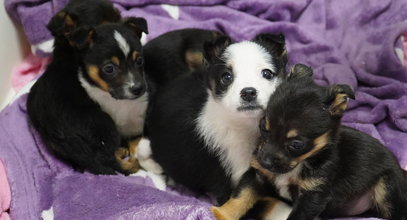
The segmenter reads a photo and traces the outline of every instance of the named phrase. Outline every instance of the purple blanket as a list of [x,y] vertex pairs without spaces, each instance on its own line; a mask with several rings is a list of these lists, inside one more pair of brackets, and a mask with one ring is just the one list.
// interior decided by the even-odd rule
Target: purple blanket
[[[250,39],[260,32],[281,32],[286,35],[290,63],[306,63],[315,69],[315,79],[321,84],[344,83],[352,85],[356,92],[356,101],[351,101],[349,110],[343,119],[346,124],[372,135],[377,138],[396,155],[403,167],[407,168],[407,70],[398,58],[395,51],[400,51],[399,36],[407,30],[407,0],[374,0],[352,1],[306,0],[258,0],[254,1],[240,0],[231,1],[221,0],[198,0],[194,1],[182,0],[142,0],[138,1],[112,0],[124,16],[141,16],[148,20],[150,32],[149,39],[168,31],[181,28],[192,27],[221,30],[236,40]],[[47,153],[37,135],[28,125],[25,110],[25,96],[0,113],[0,159],[5,162],[12,190],[12,203],[10,212],[13,219],[37,219],[41,212],[52,207],[56,219],[185,219],[212,219],[207,209],[209,204],[190,196],[180,195],[175,192],[164,192],[150,187],[152,181],[139,177],[109,176],[98,176],[76,173]],[[44,26],[53,14],[62,7],[67,0],[5,0],[5,6],[11,16],[22,25],[30,43],[37,45],[52,39]],[[162,3],[180,5],[173,7]]]

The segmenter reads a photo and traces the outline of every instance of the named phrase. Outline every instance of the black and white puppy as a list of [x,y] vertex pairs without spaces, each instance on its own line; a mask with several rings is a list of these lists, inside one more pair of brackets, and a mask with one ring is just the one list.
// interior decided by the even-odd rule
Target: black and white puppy
[[29,117],[34,127],[38,131],[49,150],[61,159],[70,164],[77,170],[82,171],[86,170],[96,174],[113,174],[117,171],[127,174],[136,171],[138,167],[137,160],[124,160],[129,150],[121,147],[121,140],[141,135],[143,131],[145,114],[147,106],[147,87],[144,75],[142,48],[140,39],[142,32],[147,33],[147,22],[142,18],[130,17],[121,22],[102,24],[94,27],[75,24],[76,20],[69,15],[64,14],[63,35],[56,37],[52,61],[45,72],[34,85],[29,93],[27,105]]
[[150,136],[153,159],[161,165],[165,173],[176,182],[182,184],[195,191],[203,193],[209,192],[215,194],[220,203],[226,201],[234,184],[238,182],[241,176],[249,167],[250,159],[256,145],[256,141],[259,135],[258,122],[262,116],[270,96],[281,81],[287,59],[286,55],[284,39],[283,35],[271,35],[265,34],[257,36],[253,41],[245,41],[233,44],[228,37],[221,37],[213,42],[204,45],[206,65],[192,74],[187,74],[173,81],[158,91],[147,120],[147,126]]
[[341,117],[347,106],[348,98],[354,99],[354,93],[348,85],[334,85],[323,87],[315,84],[311,78],[312,70],[304,65],[295,65],[287,80],[280,85],[272,96],[264,117],[260,122],[261,136],[259,146],[255,153],[252,166],[255,171],[250,170],[245,174],[231,199],[221,207],[212,209],[217,219],[238,219],[257,201],[268,197],[269,204],[265,212],[275,212],[276,200],[272,200],[269,196],[275,196],[292,204],[293,208],[287,219],[292,220],[311,220],[320,217],[324,219],[362,214],[366,216],[398,220],[407,220],[407,173],[403,171],[394,155],[389,151],[375,138],[354,129],[340,125]]

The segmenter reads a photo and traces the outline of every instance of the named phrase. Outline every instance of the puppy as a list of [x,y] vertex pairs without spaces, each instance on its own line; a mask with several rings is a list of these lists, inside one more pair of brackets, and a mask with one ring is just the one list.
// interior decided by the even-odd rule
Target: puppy
[[[231,199],[223,207],[211,209],[218,219],[237,219],[258,200],[272,195],[293,204],[293,209],[287,219],[294,220],[339,217],[359,214],[365,211],[365,216],[375,217],[398,220],[407,219],[407,187],[406,174],[399,165],[395,157],[377,140],[372,137],[354,129],[340,125],[341,117],[347,106],[348,98],[354,99],[354,93],[348,85],[335,85],[324,87],[316,85],[310,77],[312,73],[311,69],[303,65],[296,65],[288,76],[288,80],[280,85],[271,97],[264,118],[260,121],[261,138],[252,163],[253,170],[248,171]],[[271,201],[268,207],[271,212],[276,201]]]
[[120,148],[122,140],[141,135],[143,131],[145,114],[147,106],[147,87],[144,75],[142,47],[140,42],[141,32],[148,33],[147,24],[144,19],[131,17],[117,23],[110,23],[98,25],[94,27],[83,24],[79,25],[71,14],[65,14],[62,35],[56,35],[52,61],[45,72],[38,80],[32,88],[29,94],[27,104],[28,114],[33,126],[39,133],[48,149],[58,157],[80,171],[86,170],[96,174],[113,174],[117,171],[127,174],[138,170],[138,164],[136,159],[125,160],[137,144],[133,144],[131,150]]
[[70,0],[65,7],[54,16],[53,17],[48,24],[47,27],[50,31],[54,37],[65,37],[73,30],[77,27],[84,25],[91,26],[95,26],[100,24],[105,23],[119,22],[121,18],[119,11],[113,7],[113,5],[110,1],[106,0]]
[[281,81],[286,62],[286,55],[283,35],[259,35],[252,41],[245,41],[238,43],[232,43],[228,37],[221,37],[213,42],[206,43],[204,47],[205,55],[205,66],[192,74],[186,74],[170,82],[157,92],[157,96],[152,103],[151,111],[148,116],[147,125],[150,136],[153,159],[161,165],[165,173],[176,182],[184,185],[197,192],[204,193],[212,193],[217,196],[218,202],[222,203],[228,198],[231,191],[231,187],[238,182],[241,176],[249,167],[250,160],[258,135],[258,122],[262,115],[270,96]]
[[203,61],[203,46],[205,41],[212,41],[221,36],[221,33],[215,31],[199,29],[181,29],[179,30],[171,31],[157,37],[148,42],[144,47],[145,71],[151,80],[159,87],[163,86],[170,81],[179,76],[185,73],[189,73],[202,67]]

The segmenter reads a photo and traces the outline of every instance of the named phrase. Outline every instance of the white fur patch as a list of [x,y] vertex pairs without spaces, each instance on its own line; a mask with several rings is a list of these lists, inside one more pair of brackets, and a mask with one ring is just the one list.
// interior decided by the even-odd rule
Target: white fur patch
[[273,207],[272,211],[265,216],[264,220],[286,220],[290,214],[292,210],[292,207],[283,202],[279,202]]
[[130,51],[130,47],[128,43],[124,37],[117,31],[114,32],[114,37],[119,46],[124,54],[125,57],[127,57],[127,55],[128,55]]
[[209,149],[218,153],[221,162],[227,173],[231,175],[233,183],[237,184],[241,176],[249,167],[249,162],[256,145],[256,140],[259,135],[258,126],[258,122],[261,114],[255,117],[243,117],[239,114],[230,112],[221,105],[215,101],[211,95],[209,95],[208,100],[203,110],[197,120],[197,126],[198,132],[205,141]]
[[41,219],[44,220],[53,220],[54,218],[54,216],[53,207],[49,207],[51,208],[47,210],[44,210],[41,214]]
[[257,92],[257,103],[264,108],[266,107],[269,100],[270,95],[275,91],[276,87],[280,84],[280,80],[276,77],[270,80],[265,79],[262,74],[262,69],[268,69],[273,72],[277,71],[276,68],[272,62],[272,58],[265,48],[254,42],[248,41],[244,41],[239,43],[233,44],[227,47],[223,55],[223,59],[226,63],[228,65],[232,67],[234,78],[233,82],[229,87],[225,95],[221,101],[224,105],[232,111],[236,111],[241,104],[242,101],[240,96],[242,89],[249,87],[255,88]]
[[292,198],[289,192],[289,189],[288,189],[290,182],[290,180],[293,180],[298,179],[300,173],[302,169],[302,164],[299,164],[299,165],[289,172],[284,174],[278,175],[274,181],[274,183],[276,187],[279,192],[279,195],[286,199],[291,200],[292,200]]
[[167,185],[166,184],[166,180],[165,182],[166,177],[164,175],[160,175],[148,172],[143,170],[139,170],[137,173],[129,175],[132,176],[137,176],[145,178],[148,177],[151,179],[155,187],[160,190],[163,191],[165,190]]
[[79,74],[79,80],[82,86],[87,92],[91,99],[93,100],[101,106],[102,110],[109,114],[115,123],[121,135],[126,137],[130,136],[139,135],[142,133],[144,126],[145,115],[148,103],[148,97],[147,93],[140,97],[134,100],[119,100],[112,97],[109,93],[104,91],[97,87],[91,85],[83,78],[82,74]]
[[137,158],[139,162],[140,166],[146,170],[156,174],[160,174],[164,173],[162,168],[158,163],[154,161],[152,157],[152,153],[150,145],[150,140],[145,138],[142,138],[139,143],[137,149]]

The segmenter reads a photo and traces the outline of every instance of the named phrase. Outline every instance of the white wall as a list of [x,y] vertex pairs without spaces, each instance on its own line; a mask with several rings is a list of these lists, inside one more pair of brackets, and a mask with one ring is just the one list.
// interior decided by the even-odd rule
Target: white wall
[[29,46],[19,26],[13,23],[8,15],[5,11],[4,4],[4,0],[0,0],[0,66],[0,110],[4,107],[12,97],[15,94],[11,87],[11,74],[14,67],[19,64],[24,57],[28,54],[29,50]]

